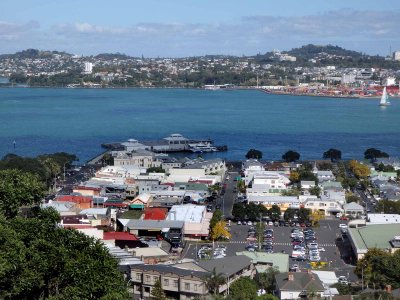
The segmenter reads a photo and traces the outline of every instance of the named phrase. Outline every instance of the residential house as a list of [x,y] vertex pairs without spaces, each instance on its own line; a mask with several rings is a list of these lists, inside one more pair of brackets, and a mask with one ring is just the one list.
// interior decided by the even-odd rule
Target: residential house
[[322,282],[317,275],[310,272],[296,272],[294,273],[290,272],[288,273],[280,273],[275,276],[277,293],[278,297],[282,300],[289,299],[294,299],[309,298],[310,293],[312,293],[317,297],[321,297],[325,289]]
[[147,193],[142,193],[144,194],[140,194],[131,201],[130,202],[129,207],[132,209],[142,209],[142,210],[149,206],[153,199],[153,197],[152,195]]
[[326,171],[322,171],[318,170],[315,175],[316,175],[319,183],[325,182],[328,181],[334,181],[336,179],[334,175],[331,170]]
[[131,267],[131,280],[133,288],[134,299],[151,299],[151,293],[154,286],[157,281],[160,281],[162,289],[168,298],[184,300],[194,299],[193,298],[207,295],[208,291],[204,279],[208,272],[183,269],[177,268],[173,265],[166,265],[159,264],[155,265],[136,265]]
[[257,272],[257,273],[261,273],[266,272],[270,268],[276,268],[280,272],[289,272],[289,255],[282,253],[275,253],[255,252],[243,251],[241,252],[236,252],[236,255],[244,255],[250,258]]
[[93,198],[88,196],[72,195],[61,195],[56,198],[56,201],[63,202],[71,202],[76,204],[76,208],[82,209],[86,209],[94,207],[93,206]]
[[300,183],[301,189],[306,190],[310,189],[311,188],[316,186],[316,185],[315,181],[301,181]]
[[360,205],[354,202],[349,203],[345,204],[344,203],[343,208],[344,214],[350,216],[355,217],[359,217],[364,214],[365,211],[363,206]]

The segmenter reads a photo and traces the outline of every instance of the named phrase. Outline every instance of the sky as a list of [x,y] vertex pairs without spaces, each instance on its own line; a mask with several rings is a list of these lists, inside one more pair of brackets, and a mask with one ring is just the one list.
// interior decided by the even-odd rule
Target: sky
[[388,55],[390,51],[400,50],[400,0],[287,0],[283,1],[261,0],[142,0],[0,0],[0,54],[11,53],[29,48],[64,51],[80,55],[93,55],[101,53],[123,53],[134,56],[157,57],[175,57],[196,56],[208,54],[249,55],[268,52],[274,49],[287,50],[307,44],[327,45],[331,44],[373,55]]

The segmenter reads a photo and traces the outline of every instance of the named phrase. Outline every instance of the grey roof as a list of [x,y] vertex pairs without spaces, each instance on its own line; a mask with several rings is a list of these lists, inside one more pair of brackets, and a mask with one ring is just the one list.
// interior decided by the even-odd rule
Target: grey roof
[[354,202],[350,202],[352,203],[348,203],[344,205],[343,204],[343,209],[347,211],[364,211],[364,210],[363,206],[360,205]]
[[[280,273],[275,276],[276,281],[278,289],[282,291],[298,291],[311,290],[323,292],[325,289],[322,282],[319,278],[317,274],[311,274],[303,272],[295,272],[293,273]],[[288,275],[291,274],[294,276],[294,280],[288,280]]]
[[195,276],[199,278],[204,278],[208,273],[209,272],[204,272],[178,268],[173,265],[163,265],[159,264],[157,265],[136,265],[131,267],[131,270],[140,270],[144,272],[149,271],[155,271],[164,274],[172,273],[177,275],[178,276],[191,276],[191,275]]
[[132,229],[140,229],[145,230],[154,229],[158,229],[160,230],[164,228],[183,228],[185,222],[181,221],[161,220],[150,220],[132,219],[126,224],[127,228]]
[[200,261],[198,265],[211,273],[215,267],[216,273],[221,273],[230,276],[246,268],[252,264],[252,262],[250,258],[244,255],[240,255],[236,256],[233,256],[216,259]]

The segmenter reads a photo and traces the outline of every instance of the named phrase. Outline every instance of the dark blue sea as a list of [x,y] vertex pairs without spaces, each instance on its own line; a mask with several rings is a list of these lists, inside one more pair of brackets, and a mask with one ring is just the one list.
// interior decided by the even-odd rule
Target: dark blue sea
[[221,157],[233,160],[243,159],[248,149],[253,148],[262,150],[265,159],[275,160],[280,159],[283,153],[291,149],[300,153],[302,159],[319,159],[328,148],[336,148],[341,150],[344,158],[362,158],[366,148],[375,147],[387,152],[392,156],[400,156],[400,100],[392,99],[392,106],[384,108],[378,106],[379,99],[346,99],[277,95],[266,94],[255,90],[217,91],[182,89],[58,89],[2,88],[0,92],[0,156],[10,153],[26,156],[63,151],[77,154],[81,161],[85,161],[102,152],[101,143],[121,142],[131,138],[142,140],[160,139],[172,133],[180,133],[190,138],[212,138],[217,145],[228,145],[229,151],[220,153],[211,154],[207,157]]

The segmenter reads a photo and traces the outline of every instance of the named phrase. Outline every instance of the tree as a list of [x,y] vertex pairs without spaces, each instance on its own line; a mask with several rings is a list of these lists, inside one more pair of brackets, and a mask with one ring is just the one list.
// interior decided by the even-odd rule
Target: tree
[[261,288],[267,291],[267,293],[273,293],[275,290],[275,284],[276,286],[275,276],[280,273],[277,267],[271,267],[266,270],[266,271],[261,273],[257,273],[255,280],[260,288]]
[[6,219],[0,217],[0,275],[0,298],[7,300],[16,299],[31,299],[35,300],[44,299],[128,299],[125,281],[122,274],[119,270],[117,261],[110,255],[103,243],[75,230],[59,228],[55,222],[59,218],[52,209],[40,211],[36,210],[30,218],[17,217]]
[[352,160],[349,162],[349,166],[351,170],[357,178],[364,178],[370,175],[370,169],[365,165],[358,162],[354,160]]
[[288,151],[284,154],[282,155],[282,159],[286,161],[287,162],[294,162],[299,160],[300,158],[300,154],[297,152],[290,150]]
[[309,191],[311,195],[315,195],[315,196],[319,197],[321,193],[321,189],[320,187],[316,185],[317,186],[310,187]]
[[210,233],[210,237],[213,241],[217,240],[221,238],[230,238],[231,236],[230,232],[226,229],[226,225],[225,221],[221,220],[215,224]]
[[337,161],[341,159],[342,155],[341,151],[337,149],[332,148],[323,153],[323,158],[326,159],[331,159],[331,161]]
[[206,286],[210,292],[211,291],[215,296],[218,293],[219,289],[220,286],[226,283],[226,281],[225,276],[221,273],[217,273],[215,268],[213,268],[213,271],[206,275],[204,279],[205,281]]
[[237,220],[241,220],[245,219],[246,215],[246,210],[245,206],[241,203],[235,203],[233,206],[232,213],[233,217]]
[[165,170],[161,167],[151,167],[147,169],[147,173],[165,173]]
[[212,230],[212,229],[216,224],[222,220],[222,211],[218,209],[217,208],[214,212],[212,217],[210,221],[210,230]]
[[300,175],[299,173],[295,171],[291,171],[290,173],[289,180],[293,183],[291,184],[298,183],[300,180]]
[[269,210],[269,214],[271,218],[271,219],[275,221],[280,219],[281,213],[280,207],[278,205],[274,204],[273,204]]
[[234,281],[230,286],[230,294],[233,299],[244,300],[252,300],[257,298],[257,285],[255,281],[254,281],[248,277],[240,277],[240,278]]
[[16,170],[4,170],[0,172],[0,214],[4,215],[7,218],[12,218],[16,216],[21,206],[36,204],[44,197],[44,186],[35,175]]
[[295,209],[291,208],[287,208],[285,212],[284,213],[284,218],[287,222],[288,221],[293,219],[296,212]]
[[161,282],[160,279],[157,279],[151,292],[151,299],[158,300],[165,300],[167,299],[163,289],[162,288]]
[[387,153],[377,149],[373,148],[368,148],[364,153],[364,158],[369,160],[374,161],[378,158],[386,158],[390,156]]
[[312,212],[310,218],[312,225],[315,226],[319,223],[320,220],[324,219],[324,213],[316,210]]
[[345,198],[346,198],[346,202],[349,203],[353,202],[358,203],[359,203],[361,199],[359,199],[361,198],[353,193],[349,192],[350,193],[346,193]]
[[298,216],[299,220],[304,221],[308,221],[310,219],[311,211],[312,210],[302,207],[298,210]]
[[247,153],[245,157],[248,159],[261,159],[263,155],[263,153],[259,150],[254,149],[250,149]]

